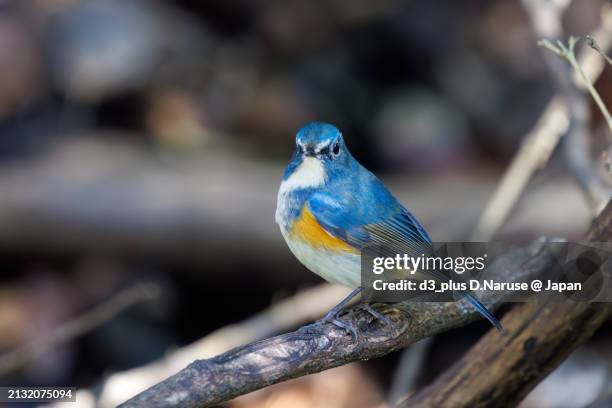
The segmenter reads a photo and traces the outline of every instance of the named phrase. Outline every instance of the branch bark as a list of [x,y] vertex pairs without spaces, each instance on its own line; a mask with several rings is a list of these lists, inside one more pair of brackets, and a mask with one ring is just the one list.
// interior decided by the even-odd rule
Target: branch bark
[[[266,386],[293,378],[318,372],[351,362],[379,357],[404,347],[426,337],[469,323],[477,318],[477,314],[465,301],[455,303],[403,303],[386,306],[380,310],[394,323],[392,327],[381,327],[378,322],[373,322],[370,314],[357,310],[343,318],[351,319],[360,329],[360,335],[356,341],[347,332],[329,324],[305,327],[297,331],[239,347],[211,359],[195,361],[173,376],[150,388],[121,405],[125,407],[208,407]],[[490,267],[491,279],[504,276],[507,281],[510,276],[512,281],[526,281],[541,275],[553,263],[553,255],[544,247],[548,241],[541,239],[526,247],[513,249],[495,261]],[[484,303],[494,309],[503,303],[509,293],[496,294],[482,292],[481,297]]]
[[[78,390],[79,408],[106,408],[115,407],[144,388],[152,386],[172,375],[195,359],[212,357],[248,342],[252,342],[272,336],[318,318],[333,307],[349,293],[348,288],[326,283],[303,291],[287,299],[282,300],[244,321],[224,327],[191,344],[171,352],[159,360],[137,368],[115,373],[104,379],[103,383],[93,387],[95,391],[87,389]],[[56,403],[54,407],[63,408],[62,403]],[[92,401],[87,405],[85,401]]]
[[586,341],[605,320],[612,309],[609,303],[568,303],[549,302],[544,304],[538,303],[526,303],[515,308],[504,318],[504,325],[510,334],[507,338],[500,338],[499,334],[491,331],[485,336],[458,362],[437,379],[434,383],[400,405],[400,407],[470,407],[515,406],[547,375],[563,361],[580,345]]
[[[510,336],[503,338],[493,331],[484,336],[466,355],[429,386],[413,397],[399,404],[400,407],[448,407],[467,406],[472,407],[515,406],[547,375],[563,361],[578,347],[590,338],[612,312],[612,303],[570,302],[556,302],[549,300],[545,302],[520,304],[505,316],[504,324]],[[586,239],[593,242],[609,242],[612,237],[612,201],[606,208],[590,229]]]

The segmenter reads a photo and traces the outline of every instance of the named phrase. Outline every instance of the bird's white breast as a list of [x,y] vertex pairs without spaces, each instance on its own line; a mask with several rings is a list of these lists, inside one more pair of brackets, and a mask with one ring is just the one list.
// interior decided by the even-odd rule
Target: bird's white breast
[[359,254],[351,253],[330,251],[324,248],[316,248],[299,239],[292,237],[290,233],[291,225],[290,213],[297,208],[301,209],[303,202],[298,202],[294,192],[304,189],[321,187],[325,184],[326,174],[322,162],[313,157],[305,157],[302,162],[287,179],[282,182],[278,193],[275,219],[281,230],[283,236],[293,254],[310,270],[330,282],[336,283],[353,288],[360,286],[360,274],[361,262]]
[[361,281],[361,260],[359,254],[342,252],[334,252],[321,248],[315,248],[304,242],[296,239],[293,239],[283,231],[283,235],[290,249],[300,262],[310,270],[320,276],[327,281],[340,284],[351,288],[355,288],[359,286]]

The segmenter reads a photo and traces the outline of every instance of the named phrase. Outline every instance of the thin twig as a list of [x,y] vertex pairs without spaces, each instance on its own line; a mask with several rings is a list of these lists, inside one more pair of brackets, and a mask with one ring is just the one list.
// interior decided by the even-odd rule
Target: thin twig
[[567,130],[569,123],[567,119],[567,106],[560,97],[556,96],[549,104],[535,126],[525,137],[518,151],[513,158],[511,163],[506,170],[484,210],[470,238],[473,241],[488,241],[493,238],[510,214],[534,173],[545,166],[563,133]]
[[[532,176],[536,171],[545,166],[563,134],[569,125],[565,117],[567,109],[561,98],[555,96],[548,105],[535,126],[524,138],[520,147],[502,178],[472,233],[471,240],[478,241],[489,241],[495,234],[506,220],[525,189]],[[562,30],[560,19],[572,0],[547,1],[541,0],[523,0],[522,2],[531,20],[534,30],[538,36],[559,36]]]
[[[612,133],[612,117],[592,82],[583,70],[575,55],[575,46],[580,39],[572,36],[569,39],[567,47],[562,41],[557,40],[556,46],[550,41],[546,39],[538,41],[538,45],[542,46],[547,49],[553,52],[568,62],[579,76],[582,82],[582,85],[585,86],[588,91],[600,110],[605,119],[610,130]],[[593,37],[589,37],[593,43],[594,43]],[[599,48],[600,53],[604,54]]]
[[[598,105],[603,106],[603,102],[575,56],[575,46],[578,40],[574,37],[570,37],[567,46],[562,42],[558,40],[554,43],[549,40],[542,40],[538,42],[539,45],[557,55],[560,59],[548,60],[551,71],[555,76],[561,90],[565,94],[569,109],[569,115],[571,119],[571,128],[567,136],[567,140],[564,147],[568,165],[580,184],[587,197],[592,203],[596,214],[601,211],[612,195],[612,189],[608,181],[602,178],[594,165],[594,161],[591,155],[589,131],[589,106],[585,93],[577,87],[588,89]],[[605,117],[610,117],[605,105],[602,111]],[[573,84],[570,80],[572,73],[571,68],[576,77]],[[561,60],[567,61],[569,65],[563,64]]]
[[[492,238],[509,216],[534,173],[545,166],[563,134],[569,129],[568,112],[568,107],[560,91],[549,103],[535,125],[523,139],[521,146],[515,155],[483,212],[471,236],[472,241],[487,241]],[[540,38],[545,37],[561,37],[559,18],[569,2],[557,2],[538,0],[522,0],[531,20],[536,36]],[[602,24],[590,36],[596,38],[602,49],[608,49],[612,44],[612,7],[604,7],[602,11]],[[593,81],[601,74],[603,67],[599,58],[593,58],[594,53],[580,53],[579,62],[585,72]]]
[[146,283],[127,288],[80,316],[58,327],[48,336],[36,339],[20,348],[0,356],[0,375],[4,375],[10,372],[25,366],[59,345],[81,336],[107,322],[128,308],[140,303],[153,300],[159,296],[161,290],[156,284]]
[[602,56],[608,64],[612,65],[612,59],[608,56],[606,52],[603,51],[594,38],[587,34],[586,38],[587,44],[594,50]]

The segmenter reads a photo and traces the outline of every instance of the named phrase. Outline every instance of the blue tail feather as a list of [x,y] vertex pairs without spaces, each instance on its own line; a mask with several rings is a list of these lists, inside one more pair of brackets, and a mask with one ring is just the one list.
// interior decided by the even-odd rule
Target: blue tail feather
[[505,334],[503,327],[497,318],[475,297],[471,293],[466,293],[466,298],[482,316],[486,318],[496,329]]

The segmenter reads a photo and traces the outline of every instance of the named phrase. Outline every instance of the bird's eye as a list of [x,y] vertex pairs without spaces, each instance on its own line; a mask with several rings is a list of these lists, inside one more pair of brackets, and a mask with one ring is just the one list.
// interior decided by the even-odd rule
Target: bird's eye
[[340,152],[340,145],[338,141],[333,145],[332,152],[334,156],[337,156]]

